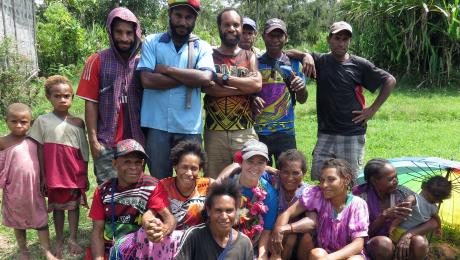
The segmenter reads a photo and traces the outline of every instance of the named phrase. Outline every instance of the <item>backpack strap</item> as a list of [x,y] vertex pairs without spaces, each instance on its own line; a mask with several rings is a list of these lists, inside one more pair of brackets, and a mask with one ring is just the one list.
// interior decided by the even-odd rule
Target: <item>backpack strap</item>
[[[196,36],[192,34],[191,34],[188,41],[188,63],[187,68],[189,69],[193,69],[194,67],[194,47],[195,43],[199,38]],[[186,108],[189,109],[191,108],[192,104],[192,96],[193,88],[189,86],[187,86],[186,103]]]

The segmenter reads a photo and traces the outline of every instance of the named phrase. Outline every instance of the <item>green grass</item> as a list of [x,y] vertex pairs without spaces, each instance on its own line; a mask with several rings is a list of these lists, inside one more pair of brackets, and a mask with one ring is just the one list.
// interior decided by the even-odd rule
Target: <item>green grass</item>
[[[433,156],[456,160],[460,160],[460,90],[434,90],[410,89],[399,86],[369,123],[367,137],[365,160],[376,157],[390,158],[404,156]],[[305,153],[309,161],[311,161],[311,153],[315,144],[317,131],[316,119],[315,86],[311,83],[308,87],[309,99],[305,105],[296,105],[296,124],[298,148]],[[11,229],[0,226],[0,239],[7,240],[0,243],[0,259],[10,259],[15,253],[16,249],[14,235]],[[88,217],[88,210],[82,207],[79,232],[79,240],[82,245],[89,245],[91,222]],[[446,227],[443,237],[435,240],[448,242],[452,245],[459,247],[460,243],[460,234],[455,229]],[[35,231],[28,232],[29,241],[35,259],[39,259],[38,241]],[[39,106],[33,108],[34,117],[51,111],[51,107],[42,94],[43,100]],[[70,112],[83,118],[84,108],[84,103],[80,98],[76,98]],[[89,175],[92,186],[87,194],[90,204],[96,183],[92,172],[92,163],[90,163]],[[371,104],[377,94],[366,93],[367,104]],[[0,124],[0,135],[7,134],[7,129],[3,120]],[[50,214],[50,227],[52,242],[55,238],[54,228],[52,224],[52,219]],[[65,228],[68,237],[68,224]],[[6,249],[2,248],[2,243],[6,245]],[[78,259],[67,256],[66,259]]]

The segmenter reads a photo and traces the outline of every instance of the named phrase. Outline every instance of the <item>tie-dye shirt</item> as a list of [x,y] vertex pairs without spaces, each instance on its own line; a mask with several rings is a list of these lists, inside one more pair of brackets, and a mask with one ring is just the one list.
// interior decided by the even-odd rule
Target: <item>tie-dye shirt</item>
[[265,54],[258,58],[259,64],[259,70],[262,75],[262,89],[257,95],[263,99],[265,103],[262,113],[255,118],[255,130],[260,135],[269,135],[278,132],[282,132],[293,135],[295,134],[294,125],[294,108],[291,95],[288,88],[285,83],[281,74],[273,68],[276,61],[280,63],[280,67],[283,72],[285,77],[290,76],[292,72],[303,79],[305,83],[304,75],[301,71],[300,61],[291,60],[283,53],[281,57],[277,60],[269,57]]
[[204,204],[211,182],[210,178],[201,177],[197,179],[195,189],[188,197],[184,197],[178,190],[175,183],[176,176],[160,180],[160,185],[167,191],[170,204],[171,212],[175,217],[177,221],[176,229],[181,230],[187,229],[189,227],[197,225],[204,222],[203,211],[205,207]]
[[[356,196],[350,194],[347,199],[345,208],[341,212],[337,214],[329,200],[325,199],[322,192],[318,186],[311,186],[306,188],[299,199],[300,203],[304,206],[307,211],[315,211],[318,215],[317,234],[318,246],[330,253],[340,250],[355,239],[360,237],[364,238],[368,237],[369,216],[366,202],[362,199]],[[361,253],[363,256],[363,251]]]

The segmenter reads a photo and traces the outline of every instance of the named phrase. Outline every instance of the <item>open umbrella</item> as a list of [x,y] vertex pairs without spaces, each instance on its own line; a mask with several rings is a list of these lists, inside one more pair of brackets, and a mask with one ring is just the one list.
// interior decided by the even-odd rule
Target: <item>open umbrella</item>
[[[409,188],[415,192],[419,193],[421,189],[421,185],[424,180],[435,175],[442,175],[452,182],[452,196],[441,204],[439,214],[444,224],[459,225],[460,227],[460,162],[452,161],[434,157],[406,157],[402,158],[395,158],[389,160],[395,168],[398,176],[399,184]],[[358,184],[361,184],[365,182],[363,172],[361,172],[357,180]]]

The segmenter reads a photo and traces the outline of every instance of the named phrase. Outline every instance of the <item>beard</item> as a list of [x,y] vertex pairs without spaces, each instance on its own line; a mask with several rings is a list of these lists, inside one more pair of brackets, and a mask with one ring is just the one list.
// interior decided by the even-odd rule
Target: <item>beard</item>
[[[195,26],[195,23],[193,23],[190,27],[182,26],[177,26],[172,24],[171,19],[169,19],[169,25],[171,33],[173,38],[178,39],[184,40],[188,39],[190,35],[193,31]],[[185,35],[183,35],[179,34],[177,30],[180,28],[184,28],[186,31]]]
[[123,48],[119,47],[119,42],[118,42],[114,40],[112,41],[114,41],[114,45],[117,51],[122,54],[128,54],[132,52],[136,44],[136,41],[133,41],[128,48]]
[[235,48],[238,44],[240,41],[241,35],[237,33],[235,37],[235,39],[228,39],[227,34],[220,31],[219,30],[219,34],[221,41],[221,43],[227,47],[231,48]]

